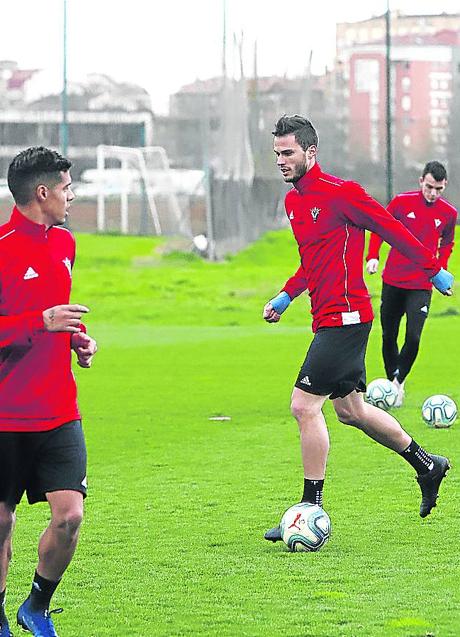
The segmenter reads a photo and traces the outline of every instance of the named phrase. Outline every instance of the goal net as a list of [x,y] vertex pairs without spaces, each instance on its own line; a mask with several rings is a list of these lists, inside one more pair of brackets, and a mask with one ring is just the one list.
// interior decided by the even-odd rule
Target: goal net
[[165,148],[157,146],[134,148],[119,146],[98,145],[97,150],[97,169],[93,171],[86,171],[86,180],[92,182],[97,196],[97,228],[99,232],[117,231],[126,234],[157,234],[191,236],[190,210],[181,194],[181,186],[169,163]]

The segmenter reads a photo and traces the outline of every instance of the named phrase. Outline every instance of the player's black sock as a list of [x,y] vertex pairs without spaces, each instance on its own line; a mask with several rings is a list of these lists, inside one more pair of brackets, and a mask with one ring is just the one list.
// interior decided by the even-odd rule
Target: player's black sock
[[32,610],[41,610],[48,609],[51,598],[59,583],[59,582],[48,580],[42,577],[35,571],[35,574],[31,591],[29,598],[31,604]]
[[433,461],[430,455],[413,440],[412,440],[408,447],[399,454],[410,463],[419,475],[428,473],[433,467]]
[[3,620],[6,620],[5,607],[5,603],[6,589],[2,592],[0,592],[0,627]]
[[302,502],[308,502],[322,506],[323,496],[323,490],[324,480],[310,480],[304,477],[304,489],[302,498]]

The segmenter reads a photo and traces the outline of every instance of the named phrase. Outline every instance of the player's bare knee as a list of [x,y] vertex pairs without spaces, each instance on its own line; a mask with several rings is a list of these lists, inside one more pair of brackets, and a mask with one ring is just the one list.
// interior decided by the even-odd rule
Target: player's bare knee
[[302,400],[297,397],[293,397],[291,401],[291,413],[296,420],[300,424],[309,420],[317,415],[317,409],[312,407],[307,404]]
[[360,428],[361,424],[363,420],[363,414],[356,410],[352,409],[347,406],[341,406],[335,408],[338,420],[343,424],[344,424]]
[[71,509],[56,517],[53,521],[55,527],[64,537],[70,541],[78,534],[83,518],[83,514],[81,509]]
[[0,508],[0,543],[2,544],[10,537],[14,524],[14,512],[3,504]]

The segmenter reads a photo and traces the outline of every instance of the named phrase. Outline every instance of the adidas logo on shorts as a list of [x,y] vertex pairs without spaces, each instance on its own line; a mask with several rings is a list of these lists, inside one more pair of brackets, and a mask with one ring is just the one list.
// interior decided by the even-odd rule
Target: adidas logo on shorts
[[303,384],[310,386],[311,386],[311,382],[308,375],[306,376],[300,380],[300,383]]

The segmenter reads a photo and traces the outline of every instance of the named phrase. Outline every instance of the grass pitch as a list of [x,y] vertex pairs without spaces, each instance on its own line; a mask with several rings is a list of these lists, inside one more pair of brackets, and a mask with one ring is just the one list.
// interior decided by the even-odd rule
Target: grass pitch
[[[307,298],[301,297],[289,308],[278,325],[266,325],[261,318],[262,306],[297,268],[297,253],[290,232],[271,233],[240,255],[224,263],[210,264],[181,254],[161,255],[158,242],[145,238],[79,236],[73,301],[89,305],[88,330],[98,339],[100,350],[92,370],[76,369],[89,453],[89,495],[78,551],[52,602],[66,610],[55,622],[61,637],[285,636],[300,637],[456,637],[460,636],[458,541],[460,515],[458,481],[459,421],[450,430],[429,430],[420,418],[420,405],[429,394],[446,393],[460,403],[458,379],[460,295],[445,299],[435,292],[430,317],[425,328],[420,356],[408,381],[405,407],[395,413],[409,432],[430,450],[448,455],[454,467],[442,487],[439,507],[424,521],[418,515],[420,496],[411,467],[396,455],[336,421],[330,406],[325,407],[332,441],[323,505],[332,518],[333,536],[318,554],[289,554],[283,544],[267,544],[261,536],[302,493],[302,473],[296,426],[289,413],[289,398],[293,382],[311,337]],[[47,519],[47,506],[20,504],[9,580],[7,608],[11,618],[29,589],[36,561],[36,544]],[[368,352],[368,380],[382,375],[379,321],[375,321]],[[380,275],[367,277],[378,308]],[[451,262],[451,270],[459,275],[460,252]],[[230,416],[228,421],[209,420],[214,416]]]

